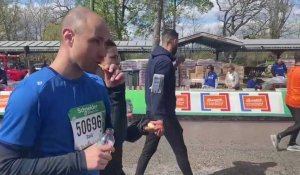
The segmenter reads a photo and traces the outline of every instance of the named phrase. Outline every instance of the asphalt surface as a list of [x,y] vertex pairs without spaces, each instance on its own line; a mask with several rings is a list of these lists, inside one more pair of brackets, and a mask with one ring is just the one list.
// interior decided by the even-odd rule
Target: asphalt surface
[[[300,175],[300,152],[291,152],[285,150],[289,137],[286,137],[281,141],[280,146],[283,150],[279,152],[275,151],[270,140],[270,134],[280,132],[294,123],[285,121],[271,122],[260,121],[256,122],[224,121],[181,121],[184,131],[184,136],[189,155],[191,166],[195,175]],[[163,137],[155,154],[150,161],[145,174],[148,175],[180,175],[182,174],[177,165],[174,154],[165,138]],[[137,161],[143,146],[145,137],[134,143],[130,143],[126,142],[124,146],[124,155],[123,160],[124,170],[127,175],[133,175],[136,169]]]
[[[270,140],[270,134],[277,133],[283,130],[294,123],[283,121],[270,122],[262,121],[253,122],[245,121],[180,121],[184,130],[184,136],[186,145],[188,150],[189,158],[194,175],[300,175],[300,152],[291,152],[285,150],[289,137],[284,138],[280,143],[281,151],[277,152],[273,147]],[[156,152],[150,161],[146,170],[145,175],[180,175],[182,174],[177,164],[173,151],[163,136]],[[126,175],[134,175],[138,159],[144,144],[145,138],[143,137],[135,143],[125,142],[124,147],[123,165]],[[300,145],[300,136],[296,140]],[[1,128],[1,119],[0,126]]]

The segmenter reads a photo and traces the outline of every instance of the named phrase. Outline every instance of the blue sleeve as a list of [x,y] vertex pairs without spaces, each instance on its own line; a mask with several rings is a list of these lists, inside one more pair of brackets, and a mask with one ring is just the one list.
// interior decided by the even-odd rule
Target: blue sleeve
[[214,76],[215,81],[218,77],[216,73],[214,73],[215,75]]
[[247,83],[247,88],[251,88],[251,82],[249,81],[251,81],[250,79]]
[[247,83],[247,88],[255,88],[255,84],[256,84],[253,80],[249,80]]
[[7,107],[6,107],[3,121],[2,126],[0,130],[0,141],[9,144],[27,147],[33,147],[34,143],[41,124],[41,122],[38,111],[38,98],[37,91],[32,86],[26,85],[26,82],[21,84],[15,89],[10,96]]

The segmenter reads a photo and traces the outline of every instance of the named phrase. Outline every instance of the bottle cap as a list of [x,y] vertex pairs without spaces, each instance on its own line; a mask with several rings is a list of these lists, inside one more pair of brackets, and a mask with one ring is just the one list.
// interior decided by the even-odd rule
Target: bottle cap
[[107,128],[105,133],[110,134],[114,134],[114,129],[112,128]]

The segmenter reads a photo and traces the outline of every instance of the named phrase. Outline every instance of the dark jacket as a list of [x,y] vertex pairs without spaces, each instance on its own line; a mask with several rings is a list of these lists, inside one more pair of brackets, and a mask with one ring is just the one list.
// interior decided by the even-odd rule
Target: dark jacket
[[[167,50],[160,46],[159,46],[154,49],[149,59],[148,64],[146,71],[145,86],[145,94],[147,109],[147,117],[154,119],[165,119],[169,117],[174,117],[175,115],[176,100],[175,91],[175,85],[176,87],[175,80],[176,82],[175,73],[175,69],[173,65],[173,61],[175,61],[174,57]],[[162,91],[160,93],[152,92],[151,93],[151,89],[154,74],[164,75],[164,82],[162,87]]]
[[115,145],[117,146],[121,146],[124,141],[126,137],[127,129],[127,120],[126,109],[125,90],[125,83],[122,84],[116,87],[110,88],[108,88],[109,98],[110,96],[111,108],[111,122],[115,132],[114,137],[115,135]]
[[0,84],[4,84],[7,85],[7,78],[6,71],[1,69],[0,70]]

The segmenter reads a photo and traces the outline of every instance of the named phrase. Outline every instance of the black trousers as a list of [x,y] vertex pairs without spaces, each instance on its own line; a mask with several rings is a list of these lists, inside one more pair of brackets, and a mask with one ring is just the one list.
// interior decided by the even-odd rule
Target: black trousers
[[[175,154],[178,165],[184,175],[193,175],[188,158],[187,149],[184,142],[183,135],[183,130],[177,118],[175,117],[173,118],[164,120],[165,132],[165,134],[164,134],[172,149]],[[136,172],[135,174],[138,175],[143,175],[150,160],[152,156],[156,151],[160,140],[160,137],[159,137],[154,134],[150,134],[146,136],[146,140],[142,152],[138,161]]]
[[280,139],[289,135],[291,135],[289,143],[289,145],[294,145],[296,144],[296,140],[300,130],[300,108],[296,108],[289,106],[288,107],[289,109],[295,122],[295,124],[287,128],[287,129],[280,133],[278,135]]
[[122,163],[122,152],[123,154],[122,146],[115,146],[115,152],[112,153],[112,159],[108,164],[105,169],[100,171],[100,174],[103,175],[125,175],[124,171],[121,169],[123,168]]

